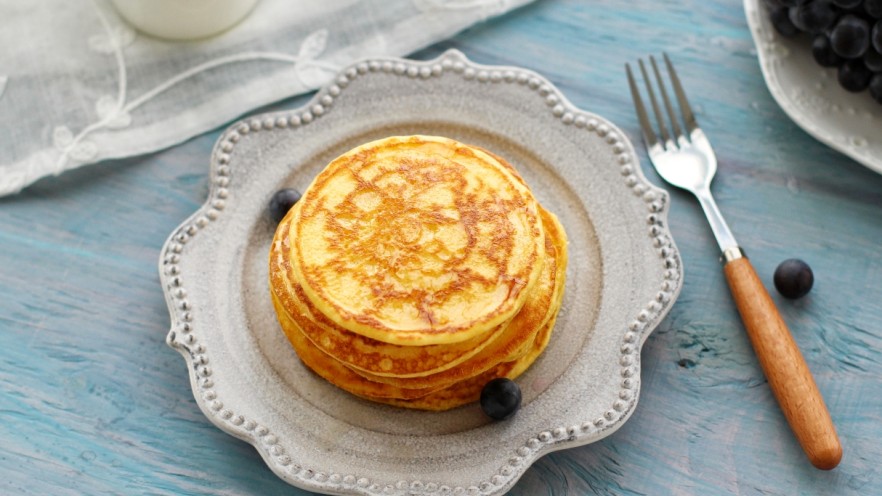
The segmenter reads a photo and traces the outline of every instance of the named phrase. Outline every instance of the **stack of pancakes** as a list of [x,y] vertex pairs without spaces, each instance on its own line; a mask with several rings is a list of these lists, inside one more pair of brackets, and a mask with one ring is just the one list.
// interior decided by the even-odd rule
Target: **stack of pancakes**
[[389,137],[359,146],[332,161],[318,176],[278,226],[270,252],[270,288],[279,323],[302,361],[320,376],[346,391],[369,400],[417,409],[444,410],[476,400],[487,381],[499,377],[514,378],[523,372],[547,346],[562,299],[567,258],[566,234],[556,217],[540,207],[524,181],[505,160],[481,149],[445,138],[426,136]]

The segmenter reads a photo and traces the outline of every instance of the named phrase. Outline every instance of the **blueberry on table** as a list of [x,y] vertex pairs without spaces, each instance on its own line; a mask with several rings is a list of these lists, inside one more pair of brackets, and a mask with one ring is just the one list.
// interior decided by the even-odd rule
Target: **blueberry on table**
[[814,60],[821,66],[826,67],[837,67],[842,63],[843,59],[833,51],[830,40],[825,34],[817,34],[814,38],[812,44],[812,52]]
[[774,274],[774,284],[779,293],[786,298],[794,299],[802,297],[810,291],[813,285],[814,280],[813,273],[809,265],[801,259],[788,259],[780,263]]
[[838,81],[841,86],[848,91],[853,92],[860,92],[868,88],[870,80],[873,75],[860,59],[848,60],[840,66],[837,75]]
[[274,194],[269,203],[268,210],[271,219],[277,223],[283,219],[290,209],[301,197],[300,193],[293,189],[281,189]]
[[840,56],[846,58],[854,58],[861,57],[869,47],[870,43],[870,27],[866,20],[853,14],[849,14],[844,16],[837,22],[832,31],[830,37],[833,49]]
[[517,411],[521,404],[522,396],[519,386],[512,380],[505,378],[496,378],[486,383],[481,392],[480,399],[480,404],[482,409],[486,415],[496,420],[503,420],[509,418]]

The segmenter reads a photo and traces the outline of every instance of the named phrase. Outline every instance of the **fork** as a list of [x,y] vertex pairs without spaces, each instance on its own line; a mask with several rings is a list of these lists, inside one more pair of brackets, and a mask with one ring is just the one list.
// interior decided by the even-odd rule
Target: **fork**
[[690,192],[697,198],[709,222],[722,254],[725,276],[748,335],[771,389],[799,443],[814,466],[821,469],[833,469],[842,457],[842,448],[829,413],[807,365],[779,312],[748,259],[736,241],[711,195],[710,185],[717,168],[717,161],[709,140],[699,126],[688,102],[680,81],[668,56],[664,54],[664,60],[683,120],[683,128],[676,116],[654,57],[650,57],[650,63],[671,129],[669,133],[643,60],[638,61],[651,106],[658,125],[659,135],[654,131],[629,64],[625,66],[634,105],[650,160],[658,173],[666,182]]

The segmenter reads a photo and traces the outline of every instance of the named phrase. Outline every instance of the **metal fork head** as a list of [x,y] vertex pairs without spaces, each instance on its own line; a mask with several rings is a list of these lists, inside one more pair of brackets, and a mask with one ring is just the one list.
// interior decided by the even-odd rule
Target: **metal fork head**
[[650,64],[655,77],[657,87],[667,114],[670,131],[658,103],[652,83],[643,61],[638,61],[641,74],[646,86],[646,92],[658,125],[658,134],[654,129],[651,123],[629,64],[625,66],[633,101],[650,159],[660,176],[670,184],[693,192],[708,189],[717,167],[716,157],[705,135],[698,125],[693,112],[674,68],[667,55],[663,54],[666,67],[680,110],[683,126],[675,113],[654,57],[650,56]]

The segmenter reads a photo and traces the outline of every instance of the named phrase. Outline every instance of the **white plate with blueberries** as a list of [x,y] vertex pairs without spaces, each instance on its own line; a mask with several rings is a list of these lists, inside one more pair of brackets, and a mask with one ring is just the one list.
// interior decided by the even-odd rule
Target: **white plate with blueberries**
[[762,71],[767,85],[774,98],[795,123],[817,139],[877,172],[882,173],[882,21],[882,0],[834,0],[830,2],[804,2],[793,0],[744,0],[744,8],[757,50]]
[[[185,357],[195,400],[210,421],[222,430],[253,445],[275,474],[297,487],[329,494],[393,495],[493,495],[505,493],[538,458],[552,451],[593,443],[616,431],[635,410],[641,385],[640,354],[642,344],[672,306],[682,287],[682,263],[667,226],[668,194],[644,179],[634,150],[624,133],[600,116],[575,108],[549,81],[525,69],[476,65],[455,50],[433,60],[375,59],[350,66],[302,108],[258,116],[235,124],[222,133],[210,157],[211,188],[205,204],[171,234],[161,253],[159,272],[172,319],[167,343]],[[285,187],[303,191],[332,158],[360,144],[389,135],[438,134],[490,150],[515,165],[543,206],[558,215],[569,236],[569,258],[565,296],[550,343],[540,358],[516,381],[523,395],[520,407],[509,419],[494,420],[476,403],[443,412],[414,411],[367,402],[342,391],[311,372],[299,360],[277,322],[268,289],[268,251],[276,225],[267,211],[272,197]]]

